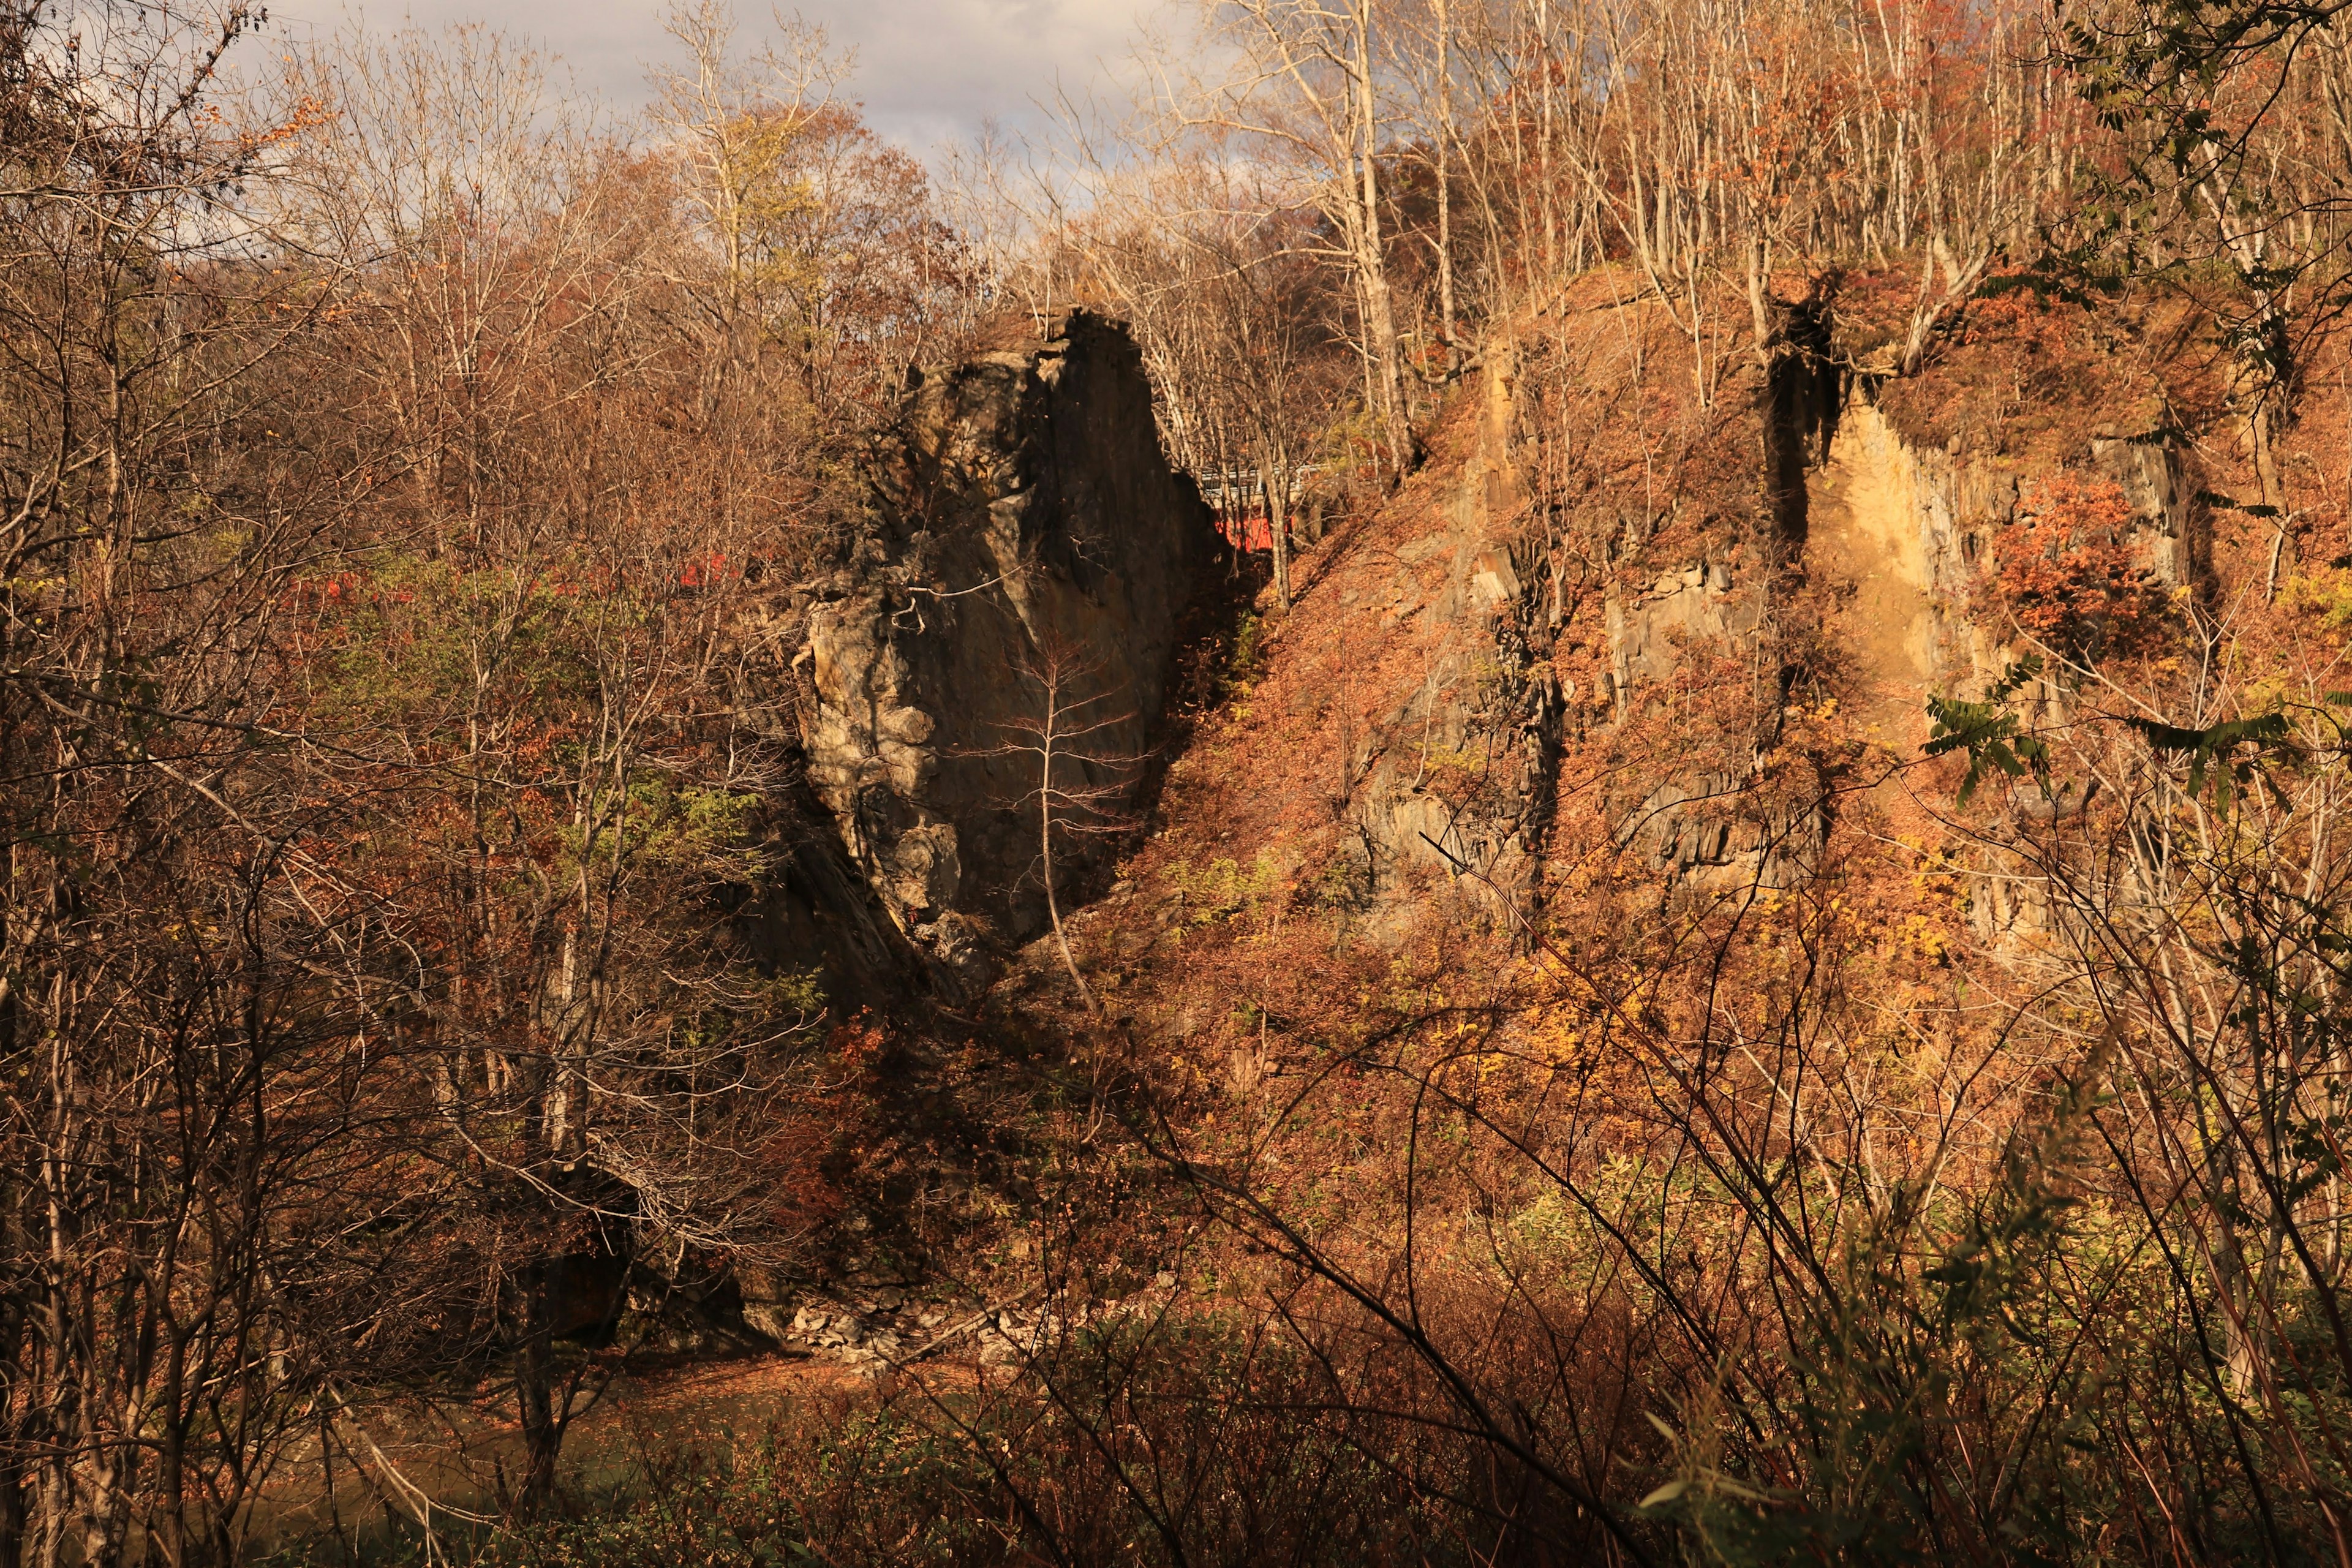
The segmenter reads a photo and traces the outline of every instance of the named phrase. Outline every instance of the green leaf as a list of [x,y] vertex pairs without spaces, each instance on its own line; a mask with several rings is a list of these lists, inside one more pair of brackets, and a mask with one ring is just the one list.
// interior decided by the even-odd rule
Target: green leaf
[[2021,721],[2008,705],[2011,698],[2042,673],[2043,665],[2036,655],[2012,664],[1979,702],[1932,696],[1926,704],[1933,724],[1923,755],[1933,757],[1965,749],[1970,763],[1956,794],[1957,804],[1965,806],[1972,797],[1989,767],[2013,779],[2031,774],[2048,794],[2050,754],[2044,742],[2021,731]]
[[[2191,729],[2137,717],[2126,721],[2159,753],[2189,759],[2188,794],[2193,798],[2204,793],[2210,776],[2216,808],[2227,812],[2239,792],[2259,777],[2258,764],[2264,754],[2294,751],[2290,729],[2284,713],[2277,711],[2222,722],[2201,729]],[[2240,762],[2235,755],[2241,747],[2252,747],[2255,755]]]

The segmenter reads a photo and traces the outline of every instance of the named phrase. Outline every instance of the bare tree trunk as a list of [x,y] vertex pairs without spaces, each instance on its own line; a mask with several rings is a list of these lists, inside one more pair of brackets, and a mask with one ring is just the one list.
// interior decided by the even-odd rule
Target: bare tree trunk
[[1287,519],[1277,497],[1279,487],[1276,473],[1276,465],[1270,457],[1262,455],[1258,466],[1259,481],[1268,529],[1274,572],[1274,584],[1278,608],[1286,611],[1291,607],[1292,597]]
[[1379,121],[1372,58],[1372,0],[1354,0],[1352,88],[1355,106],[1353,129],[1360,181],[1360,212],[1357,264],[1362,282],[1367,315],[1366,323],[1380,382],[1380,416],[1390,448],[1391,472],[1401,475],[1412,462],[1412,435],[1404,403],[1402,356],[1385,259],[1377,173]]
[[[32,1420],[35,1414],[29,1316],[30,1280],[17,1278],[0,1289],[0,1568],[21,1568],[26,1545],[27,1489],[31,1478]],[[20,1195],[11,1192],[5,1213],[0,1215],[5,1239],[0,1239],[0,1258],[23,1259],[28,1235],[24,1225]],[[0,1005],[0,1042],[14,1043],[16,1005],[13,994]]]
[[1449,380],[1458,365],[1455,321],[1455,289],[1452,252],[1450,201],[1451,167],[1450,155],[1454,132],[1451,100],[1451,38],[1449,0],[1435,0],[1436,62],[1438,76],[1438,118],[1435,167],[1437,221],[1437,261],[1441,339],[1445,348]]
[[1062,960],[1088,1011],[1099,1012],[1099,1006],[1078,967],[1069,945],[1058,905],[1054,844],[1056,794],[1053,775],[1057,752],[1060,694],[1052,682],[1047,685],[1046,714],[1039,749],[1040,766],[1039,815],[1041,872],[1051,928]]
[[552,1502],[563,1431],[556,1405],[559,1372],[554,1356],[550,1272],[562,1267],[559,1260],[550,1259],[527,1265],[516,1290],[517,1331],[513,1357],[513,1373],[524,1451],[523,1468],[508,1506],[517,1519],[537,1518]]

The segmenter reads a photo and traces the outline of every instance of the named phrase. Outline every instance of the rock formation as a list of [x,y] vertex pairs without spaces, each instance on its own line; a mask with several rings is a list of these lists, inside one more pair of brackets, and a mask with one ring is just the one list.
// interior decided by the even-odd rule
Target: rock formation
[[[2112,481],[2128,516],[2107,540],[2163,595],[2192,590],[2204,548],[2184,450],[2168,436],[2160,400],[2097,387],[2069,427],[2021,437],[1996,426],[1944,434],[1909,407],[1882,406],[1883,377],[1843,362],[1820,319],[1795,315],[1790,346],[1744,410],[1705,441],[1736,470],[1743,423],[1762,446],[1759,478],[1681,490],[1648,509],[1620,482],[1579,496],[1546,521],[1528,478],[1538,443],[1510,345],[1490,345],[1442,531],[1387,547],[1399,570],[1368,602],[1421,630],[1424,679],[1363,740],[1357,827],[1374,886],[1414,901],[1399,873],[1416,866],[1493,886],[1527,909],[1541,879],[1551,776],[1570,732],[1584,731],[1612,839],[1676,881],[1787,887],[1807,877],[1827,834],[1823,781],[1785,778],[1762,790],[1763,759],[1781,749],[1794,600],[1834,658],[1843,722],[1861,743],[1909,758],[1927,739],[1929,694],[1974,695],[2029,649],[1984,593],[1991,552],[2037,488],[2063,474]],[[1560,556],[1545,542],[1573,538],[1601,580],[1593,689],[1555,679],[1556,607]],[[2067,698],[2053,678],[2025,693],[2042,722],[2062,719]],[[1444,766],[1474,754],[1480,789],[1463,791]],[[1662,754],[1653,733],[1664,726],[1683,739]]]
[[[984,983],[1002,950],[1037,936],[1045,924],[1033,731],[1048,716],[1044,673],[1059,667],[1061,728],[1080,731],[1055,786],[1087,794],[1092,827],[1114,816],[1151,742],[1183,607],[1213,539],[1209,513],[1191,480],[1173,472],[1161,451],[1141,356],[1120,325],[1074,311],[1051,340],[1023,352],[989,353],[946,372],[917,373],[877,465],[869,514],[838,570],[812,591],[803,655],[814,703],[803,721],[810,781],[891,919],[961,986]],[[1082,834],[1057,847],[1056,888],[1082,880],[1108,841]]]
[[1549,574],[1538,543],[1523,527],[1527,500],[1514,449],[1513,362],[1507,347],[1497,345],[1481,376],[1467,452],[1441,511],[1442,529],[1393,547],[1393,596],[1381,610],[1382,621],[1416,638],[1419,682],[1392,711],[1370,726],[1362,743],[1355,826],[1369,884],[1384,911],[1374,929],[1397,930],[1414,917],[1420,882],[1448,879],[1507,926],[1524,920],[1534,905],[1533,883],[1560,736],[1561,692],[1543,658],[1550,642]]
[[[2115,546],[2147,584],[2169,596],[2192,590],[2203,550],[2182,447],[2166,433],[2160,404],[2118,395],[2072,430],[2014,440],[1997,426],[1937,437],[1910,408],[1883,406],[1885,376],[1819,358],[1820,392],[1765,401],[1765,417],[1794,422],[1765,429],[1767,499],[1780,502],[1781,557],[1741,582],[1711,552],[1610,595],[1605,619],[1618,723],[1646,691],[1662,691],[1708,651],[1722,664],[1764,655],[1790,594],[1809,586],[1822,616],[1818,636],[1835,654],[1846,722],[1856,739],[1894,757],[1912,757],[1928,738],[1928,695],[1973,696],[2031,649],[1985,588],[1997,543],[2037,488],[2066,474],[2111,481],[2127,516],[2107,537],[2060,542]],[[1745,823],[1722,815],[1695,825],[1685,807],[1698,800],[1728,801],[1749,788],[1736,770],[1650,779],[1648,791],[1625,790],[1617,809],[1628,843],[1643,843],[1653,863],[1679,876],[1729,873],[1731,879],[1782,886],[1800,875],[1826,828],[1815,811],[1745,808]],[[2053,676],[2031,684],[2022,698],[2040,723],[2063,721],[2070,699]],[[1760,757],[1777,743],[1781,707],[1759,687],[1754,752]]]
[[[2132,517],[2116,540],[2158,587],[2180,590],[2198,571],[2197,522],[2182,457],[2137,398],[2110,399],[2112,431],[2028,444],[1945,431],[1882,398],[1879,378],[1829,344],[1823,321],[1792,315],[1792,342],[1739,414],[1692,447],[1721,473],[1662,488],[1645,511],[1615,482],[1539,501],[1530,468],[1541,436],[1517,347],[1493,344],[1454,426],[1453,450],[1339,546],[1277,636],[1329,644],[1318,684],[1284,700],[1329,710],[1314,742],[1343,754],[1265,773],[1273,795],[1330,793],[1346,840],[1315,876],[1365,910],[1365,931],[1399,937],[1429,911],[1432,887],[1448,883],[1500,924],[1518,925],[1541,906],[1554,800],[1570,752],[1581,756],[1610,839],[1680,883],[1788,886],[1807,878],[1825,839],[1827,784],[1783,744],[1792,606],[1840,653],[1835,679],[1853,739],[1906,756],[1924,740],[1927,694],[1973,691],[2018,651],[1979,601],[1986,550],[2037,482],[2064,469],[2114,479]],[[1046,342],[917,376],[877,463],[869,516],[807,608],[803,729],[809,780],[866,887],[953,991],[985,985],[1003,954],[1045,930],[1033,733],[1046,707],[1039,671],[1056,661],[1076,679],[1061,700],[1085,735],[1066,783],[1117,801],[1152,742],[1181,610],[1214,535],[1197,490],[1164,460],[1139,355],[1121,327],[1079,311]],[[1071,837],[1055,884],[1069,894],[1085,888],[1109,841]],[[1586,563],[1570,593],[1564,551]]]
[[1883,682],[1907,719],[1918,716],[1922,696],[1998,677],[2015,653],[2004,628],[1990,623],[1971,603],[1990,534],[2015,519],[2024,489],[2066,467],[2114,480],[2131,513],[2119,542],[2151,582],[2169,593],[2192,583],[2197,548],[2181,448],[2160,430],[2096,435],[2079,447],[2024,463],[1961,452],[1957,440],[1940,450],[1915,444],[1878,406],[1871,380],[1856,376],[1824,467],[1811,478],[1812,489],[1832,503],[1805,553],[1805,567],[1854,589],[1850,625],[1863,668]]

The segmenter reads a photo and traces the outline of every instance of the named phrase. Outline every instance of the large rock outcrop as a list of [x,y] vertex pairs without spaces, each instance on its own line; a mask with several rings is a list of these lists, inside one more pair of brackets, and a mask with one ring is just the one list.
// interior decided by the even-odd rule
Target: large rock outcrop
[[[812,592],[803,658],[814,703],[803,718],[809,778],[890,917],[961,986],[984,982],[1002,951],[1038,935],[1045,924],[1035,746],[1054,671],[1060,727],[1074,731],[1055,785],[1087,798],[1068,812],[1074,829],[1110,826],[1144,770],[1190,586],[1214,542],[1209,513],[1192,480],[1172,471],[1161,449],[1141,357],[1122,326],[1074,311],[1053,338],[1024,352],[988,353],[946,372],[915,373],[899,419],[877,460],[870,512],[842,568]],[[1079,886],[1112,840],[1102,833],[1073,832],[1056,837],[1056,888]]]
[[1906,717],[1916,719],[1925,692],[1954,690],[1996,678],[2021,653],[2008,629],[1975,603],[1990,540],[2015,519],[2029,487],[2069,468],[2113,481],[2130,516],[2115,541],[2154,585],[2170,594],[2193,584],[2200,547],[2183,448],[2162,428],[2100,434],[2025,461],[2004,459],[1917,445],[1878,407],[1872,380],[1856,376],[1824,467],[1811,480],[1826,505],[1826,523],[1807,544],[1807,567],[1853,588],[1853,637],[1862,669],[1879,679]]
[[[2005,551],[2025,548],[2011,527],[2053,481],[2111,485],[2120,513],[2065,528],[2044,552],[2108,549],[2167,603],[2193,590],[2204,546],[2184,448],[2169,433],[2160,399],[2089,385],[2065,421],[1995,417],[1938,434],[1921,414],[1950,389],[1906,387],[1881,371],[1833,363],[1810,348],[1819,385],[1801,398],[1761,399],[1767,463],[1763,498],[1779,514],[1780,552],[1744,576],[1721,565],[1722,523],[1679,543],[1688,553],[1654,579],[1612,585],[1605,609],[1612,722],[1622,729],[1643,702],[1672,699],[1676,684],[1737,685],[1743,658],[1764,673],[1783,674],[1803,657],[1833,686],[1847,737],[1876,751],[1878,773],[1927,742],[1929,695],[1973,696],[2033,647],[1992,591],[1990,564]],[[1705,883],[1784,885],[1805,877],[1828,824],[1801,794],[1767,805],[1756,785],[1763,766],[1684,772],[1649,761],[1612,789],[1612,817],[1659,868]],[[2053,669],[2021,696],[2034,723],[2063,724],[2071,715],[2070,679]],[[1777,747],[1782,710],[1759,681],[1751,750],[1759,760]],[[1816,616],[1811,650],[1774,645],[1775,625],[1799,607]],[[1810,606],[1792,605],[1790,595],[1811,590]],[[1986,379],[1982,366],[1950,379]]]
[[1343,603],[1372,610],[1416,645],[1408,664],[1420,677],[1391,711],[1368,725],[1360,759],[1349,762],[1357,784],[1352,822],[1376,910],[1370,931],[1394,939],[1418,918],[1427,885],[1446,880],[1475,909],[1513,931],[1522,926],[1537,904],[1535,876],[1560,738],[1562,695],[1545,658],[1550,643],[1549,566],[1526,522],[1528,498],[1514,444],[1516,359],[1505,342],[1485,355],[1458,476],[1435,487],[1434,531],[1361,553],[1360,584],[1342,590]]

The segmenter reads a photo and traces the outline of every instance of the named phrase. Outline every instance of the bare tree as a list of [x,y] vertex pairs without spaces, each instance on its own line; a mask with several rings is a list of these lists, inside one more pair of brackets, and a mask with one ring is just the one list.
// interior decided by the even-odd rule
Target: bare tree
[[[387,1358],[393,1385],[462,1391],[495,1366],[520,1417],[526,1454],[507,1503],[519,1517],[548,1504],[570,1423],[600,1394],[632,1285],[774,1235],[744,1195],[783,1082],[820,1005],[804,985],[751,964],[717,889],[757,879],[755,807],[778,776],[781,688],[756,690],[761,622],[824,510],[823,441],[807,422],[805,354],[782,353],[774,331],[782,219],[804,188],[793,166],[807,115],[730,98],[713,58],[709,118],[678,125],[683,169],[625,158],[588,128],[541,112],[543,67],[492,34],[410,35],[297,62],[342,113],[310,170],[304,216],[370,245],[320,369],[345,429],[380,472],[337,593],[312,602],[311,646],[334,654],[310,691],[327,710],[365,713],[390,747],[348,765],[348,784],[398,815],[400,831],[365,834],[357,883],[327,900],[350,922],[387,931],[370,962],[404,1004],[380,1028],[401,1043],[408,1095],[381,1129],[385,1165],[437,1199],[414,1224],[411,1260],[447,1331]],[[681,224],[675,179],[701,195]]]
[[1312,0],[1240,0],[1215,9],[1214,37],[1234,52],[1236,73],[1176,110],[1184,121],[1252,142],[1297,161],[1338,237],[1338,251],[1358,292],[1369,406],[1381,426],[1391,471],[1402,473],[1413,460],[1414,444],[1405,396],[1402,342],[1391,282],[1381,169],[1384,130],[1391,121],[1379,83],[1383,13],[1377,0],[1348,0],[1337,6]]
[[1064,873],[1076,841],[1110,839],[1133,832],[1137,822],[1129,807],[1144,759],[1107,746],[1108,736],[1132,727],[1136,713],[1116,706],[1120,693],[1103,688],[1104,666],[1099,658],[1064,641],[1048,637],[1024,659],[1017,673],[1030,698],[1026,711],[1002,723],[1002,742],[968,753],[976,757],[1019,759],[1035,781],[1007,805],[1032,819],[1038,852],[1035,863],[1051,930],[1066,969],[1089,1011],[1101,1010],[1068,942],[1063,917]]
[[333,1183],[370,1072],[352,1066],[341,931],[305,895],[337,876],[319,844],[337,828],[340,803],[313,784],[283,612],[302,570],[333,555],[331,531],[347,513],[333,479],[264,454],[246,432],[287,428],[282,364],[333,298],[339,266],[276,267],[287,241],[231,198],[240,182],[268,180],[314,120],[315,104],[247,121],[216,96],[223,61],[253,20],[244,6],[89,10],[60,18],[42,5],[0,11],[0,733],[6,877],[0,900],[0,1055],[6,1064],[0,1353],[9,1363],[0,1474],[0,1560],[110,1564],[144,1550],[184,1563],[233,1561],[257,1490],[288,1437],[287,1383],[314,1368],[324,1343],[274,1287],[310,1274],[320,1239],[349,1219]]

